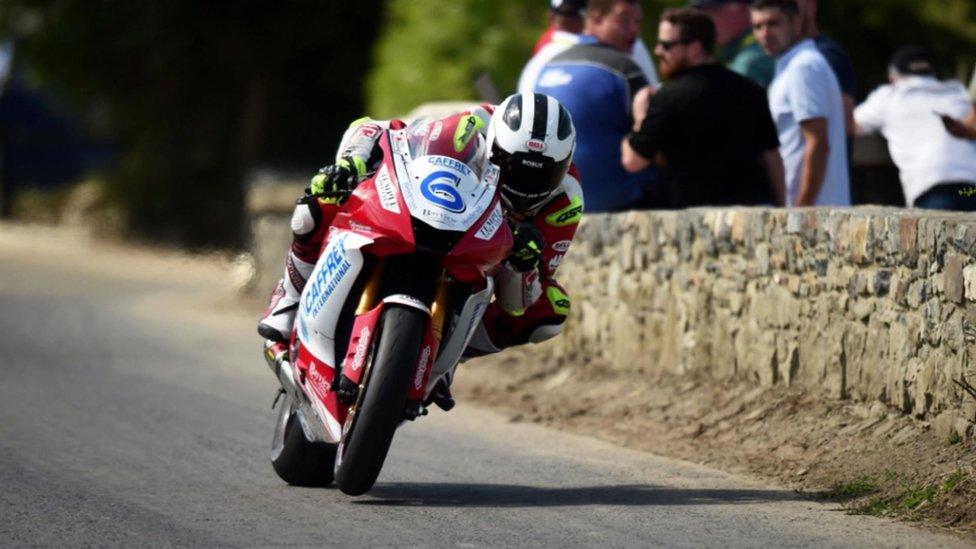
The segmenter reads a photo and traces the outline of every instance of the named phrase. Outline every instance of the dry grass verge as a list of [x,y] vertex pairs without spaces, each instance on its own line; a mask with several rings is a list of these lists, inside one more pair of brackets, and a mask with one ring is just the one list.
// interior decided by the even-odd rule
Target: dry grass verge
[[652,377],[640,372],[624,373],[602,365],[552,365],[536,359],[543,354],[518,349],[462,364],[456,383],[457,396],[508,411],[512,420],[538,423],[599,437],[625,446],[712,466],[720,469],[772,479],[800,491],[838,502],[847,512],[898,517],[950,529],[976,541],[976,445],[974,441],[940,440],[929,425],[878,404],[867,406],[845,401],[831,401],[785,387],[765,389],[734,382],[725,383],[671,376]]

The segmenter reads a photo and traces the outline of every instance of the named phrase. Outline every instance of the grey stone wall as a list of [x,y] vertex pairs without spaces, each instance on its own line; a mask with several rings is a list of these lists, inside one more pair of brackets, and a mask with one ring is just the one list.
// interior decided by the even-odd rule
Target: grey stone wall
[[862,208],[850,210],[698,210],[587,216],[558,275],[573,298],[573,311],[562,341],[554,345],[556,358],[575,360],[600,360],[618,368],[648,372],[695,373],[720,379],[734,378],[765,386],[784,384],[801,387],[826,397],[881,402],[932,422],[940,432],[971,436],[976,404],[951,380],[976,379],[976,215],[920,213],[916,210]]
[[[610,367],[653,375],[662,372],[738,380],[763,386],[786,384],[828,397],[883,403],[931,423],[943,435],[973,436],[976,404],[953,380],[976,380],[976,215],[922,213],[916,210],[863,208],[842,210],[698,210],[587,215],[558,275],[572,297],[572,314],[561,339],[538,348],[538,361],[597,361]],[[258,194],[251,205],[258,292],[268,291],[281,274],[291,206],[300,186],[262,197]]]

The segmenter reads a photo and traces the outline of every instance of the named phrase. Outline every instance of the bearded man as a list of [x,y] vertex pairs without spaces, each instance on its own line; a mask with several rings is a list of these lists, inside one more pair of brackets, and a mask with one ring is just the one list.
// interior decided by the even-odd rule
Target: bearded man
[[661,16],[655,53],[658,57],[660,73],[667,81],[655,95],[650,87],[636,94],[633,106],[635,125],[621,145],[622,163],[628,171],[637,171],[653,164],[662,165],[673,207],[752,205],[782,205],[784,201],[784,171],[778,149],[779,143],[764,90],[755,83],[717,63],[714,54],[716,31],[712,20],[705,12],[692,8],[667,9]]

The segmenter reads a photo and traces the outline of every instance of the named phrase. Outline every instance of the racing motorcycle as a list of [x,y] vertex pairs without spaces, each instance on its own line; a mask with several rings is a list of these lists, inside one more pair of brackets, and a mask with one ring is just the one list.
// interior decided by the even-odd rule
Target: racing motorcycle
[[272,444],[272,464],[278,476],[292,485],[327,486],[334,481],[345,494],[360,495],[371,489],[381,470],[398,425],[426,414],[440,382],[448,384],[494,292],[493,274],[511,250],[513,238],[504,215],[497,188],[498,168],[490,163],[480,173],[452,155],[428,154],[424,130],[412,126],[384,131],[379,142],[383,155],[377,170],[348,194],[332,225],[322,253],[302,293],[290,344],[265,342],[265,358],[281,385],[281,402]]

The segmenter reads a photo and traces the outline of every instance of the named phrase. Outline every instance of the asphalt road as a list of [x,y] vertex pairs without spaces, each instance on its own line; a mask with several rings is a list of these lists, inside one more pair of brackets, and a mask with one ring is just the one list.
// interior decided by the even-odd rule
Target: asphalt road
[[262,361],[253,316],[232,305],[225,283],[229,273],[197,261],[163,260],[147,252],[93,249],[82,239],[0,224],[0,545],[255,546],[277,545],[434,547],[913,547],[964,546],[960,541],[884,520],[849,516],[831,506],[808,501],[796,494],[704,468],[534,426],[508,423],[501,415],[462,404],[448,415],[438,411],[400,431],[378,483],[369,495],[352,499],[332,489],[302,489],[285,486],[275,475],[267,459],[274,418],[270,405],[277,385]]

